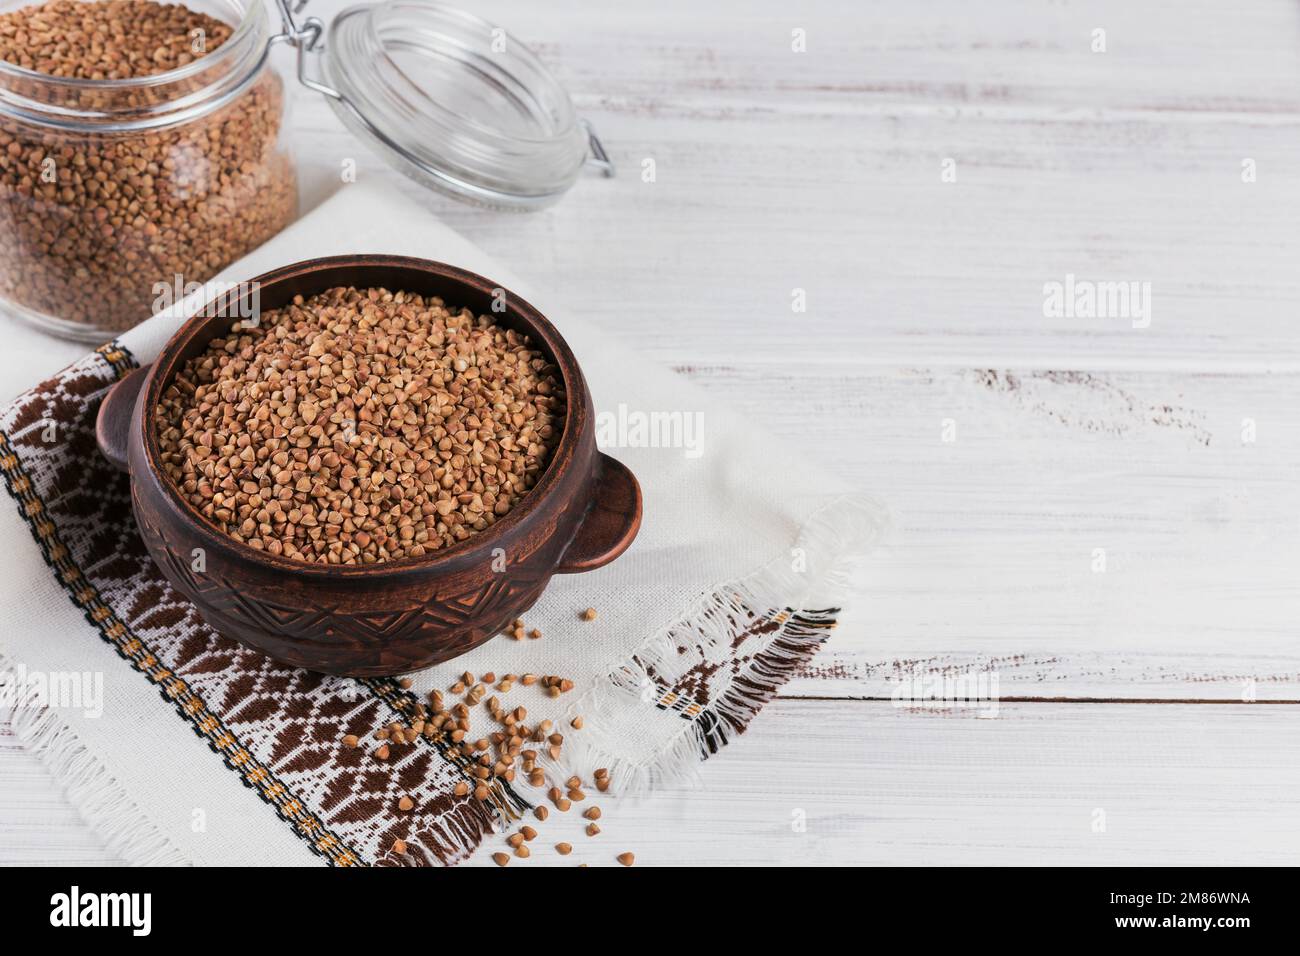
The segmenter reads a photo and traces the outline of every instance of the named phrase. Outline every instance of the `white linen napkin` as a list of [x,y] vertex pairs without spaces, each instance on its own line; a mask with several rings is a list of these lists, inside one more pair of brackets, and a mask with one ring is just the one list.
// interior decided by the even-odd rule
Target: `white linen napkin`
[[[14,506],[0,507],[0,589],[5,605],[0,661],[17,734],[45,759],[87,818],[123,857],[133,862],[223,864],[452,862],[469,854],[493,825],[479,806],[453,793],[464,772],[438,748],[413,749],[384,766],[384,781],[360,785],[374,765],[337,747],[340,734],[410,715],[410,701],[452,684],[461,672],[564,674],[576,690],[555,700],[522,685],[505,702],[527,706],[530,720],[551,719],[566,738],[559,765],[546,767],[554,780],[608,768],[614,794],[643,792],[688,774],[739,731],[828,637],[842,606],[846,571],[882,529],[882,510],[826,473],[816,455],[793,451],[681,380],[571,316],[560,299],[534,288],[386,187],[353,183],[217,279],[233,283],[304,258],[349,253],[396,253],[440,260],[483,274],[537,306],[569,341],[590,383],[602,448],[633,470],[644,494],[644,522],[632,549],[605,569],[555,578],[525,621],[545,635],[539,640],[495,639],[456,660],[413,676],[409,693],[394,682],[334,679],[279,668],[211,633],[172,590],[140,562],[126,505],[125,483],[107,475],[93,455],[93,412],[106,386],[134,362],[149,363],[181,322],[173,313],[156,316],[12,404],[0,417],[0,462]],[[686,428],[674,447],[653,447],[652,434],[637,431],[652,412]],[[496,812],[510,816],[545,797],[518,780]],[[391,810],[392,797],[422,788],[427,800],[413,819]],[[588,606],[598,609],[595,622],[579,619]]]

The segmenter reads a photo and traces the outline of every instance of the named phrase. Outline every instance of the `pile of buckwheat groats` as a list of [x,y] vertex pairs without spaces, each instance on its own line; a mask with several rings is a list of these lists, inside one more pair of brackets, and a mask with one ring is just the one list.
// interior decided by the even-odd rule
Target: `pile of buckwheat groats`
[[257,327],[236,329],[187,362],[166,390],[154,414],[163,468],[184,497],[231,538],[274,554],[317,564],[370,564],[424,555],[464,541],[505,515],[541,476],[562,430],[566,399],[557,369],[523,335],[467,310],[450,310],[441,299],[375,289],[338,288],[263,314]]
[[[544,719],[530,727],[525,706],[505,707],[499,697],[486,695],[492,686],[503,696],[519,684],[526,687],[540,685],[551,698],[574,689],[573,681],[556,675],[504,674],[500,678],[492,671],[477,676],[467,671],[447,689],[449,693],[464,699],[450,705],[442,690],[430,691],[427,704],[418,703],[408,724],[396,720],[373,732],[375,759],[384,763],[393,757],[393,747],[415,744],[420,738],[444,741],[470,762],[465,769],[477,782],[459,781],[452,792],[459,797],[470,796],[484,804],[492,799],[491,783],[495,778],[509,784],[516,779],[516,763],[531,787],[541,790],[550,782],[539,761],[543,752],[553,763],[560,759],[565,736],[554,729],[553,721]],[[575,803],[587,800],[583,780],[575,775],[545,791],[548,799],[557,812],[567,813]],[[539,836],[537,829],[525,824],[504,840],[511,852],[495,851],[491,857],[498,866],[507,866],[512,856],[523,859],[532,856],[528,845]],[[482,703],[497,727],[485,736],[471,739],[473,708]],[[600,834],[601,807],[593,805],[582,811],[588,838]],[[593,772],[592,784],[599,793],[606,793],[612,784],[608,769],[600,768]],[[401,796],[396,807],[406,814],[417,807],[411,796]],[[342,745],[353,749],[363,745],[360,736],[350,733],[342,738]],[[544,803],[533,808],[535,820],[546,822],[551,812]],[[568,856],[573,850],[572,844],[560,841],[553,846],[557,855]],[[623,866],[632,866],[635,855],[627,851],[615,857]],[[390,850],[399,855],[407,853],[407,843],[399,838]],[[516,618],[511,629],[517,638],[525,630],[524,621]],[[587,621],[596,619],[595,609],[589,608],[578,616]],[[570,720],[570,727],[581,729],[585,722],[578,714]],[[398,684],[408,690],[414,681],[403,677]],[[525,747],[530,742],[539,745],[537,749]],[[540,637],[540,632],[534,629],[530,634]]]
[[203,33],[203,52],[215,51],[233,34],[231,25],[181,5],[132,0],[51,0],[0,14],[0,59],[28,70],[56,77],[97,80],[129,79],[153,75],[184,66],[202,55],[195,50],[196,31]]

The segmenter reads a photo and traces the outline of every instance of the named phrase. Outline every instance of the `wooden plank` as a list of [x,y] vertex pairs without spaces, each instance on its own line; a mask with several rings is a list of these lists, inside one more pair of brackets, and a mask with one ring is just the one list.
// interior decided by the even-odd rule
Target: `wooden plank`
[[[774,1],[746,9],[742,29],[733,10],[610,10],[597,20],[580,4],[490,3],[484,10],[535,43],[566,80],[621,167],[619,178],[585,180],[557,207],[536,216],[508,217],[434,198],[403,184],[413,203],[433,211],[524,274],[566,293],[570,310],[632,340],[645,355],[671,362],[800,361],[1067,367],[1068,356],[1086,355],[1090,367],[1299,368],[1300,348],[1285,318],[1300,292],[1293,268],[1297,241],[1287,213],[1300,199],[1300,169],[1292,162],[1297,134],[1297,64],[1289,44],[1298,11],[1286,4],[1259,4],[1229,25],[1213,5],[1107,3],[970,19],[955,2],[901,16],[890,6],[816,4],[797,13]],[[1135,330],[1128,318],[1063,319],[1043,315],[1043,286],[1066,277],[1151,283],[1151,327]],[[314,193],[337,185],[341,161],[358,160],[360,175],[396,179],[386,165],[345,134],[319,98],[298,97],[296,123]],[[829,50],[793,55],[786,40],[796,18]],[[1110,22],[1112,52],[1094,56],[1080,37]],[[807,313],[790,311],[794,288],[807,294]],[[955,161],[956,182],[941,181],[944,160]],[[1241,181],[1245,159],[1254,161],[1257,182]],[[656,162],[654,183],[641,179],[645,160]]]
[[69,802],[38,758],[24,750],[10,730],[10,716],[7,710],[0,710],[0,865],[49,865],[92,866],[117,865],[118,861],[92,832]]
[[710,393],[801,449],[825,450],[827,466],[888,505],[895,528],[859,574],[858,608],[788,694],[890,697],[893,681],[919,667],[928,672],[996,671],[1004,694],[1061,697],[1300,698],[1300,645],[1294,611],[1300,603],[1300,425],[1290,412],[1300,398],[1300,375],[1222,375],[942,369],[812,368],[793,363],[779,370],[766,365],[691,366],[687,372]]
[[[552,813],[526,865],[612,865],[616,853],[632,850],[640,865],[1039,864],[1295,864],[1300,855],[1300,707],[1003,704],[994,718],[975,710],[907,710],[886,704],[781,700],[768,707],[745,734],[702,769],[699,787],[673,789],[640,801],[602,801],[601,835],[585,837],[581,816]],[[108,860],[63,799],[37,785],[44,769],[0,734],[0,840],[0,864],[47,862],[98,864]],[[549,848],[561,839],[575,845],[573,856],[558,858]],[[471,865],[490,865],[491,841]],[[807,829],[794,829],[801,812]]]
[[[934,713],[899,710],[887,705],[781,701],[764,710],[749,733],[704,767],[699,788],[674,790],[631,806],[606,806],[598,845],[578,834],[577,820],[548,824],[542,840],[567,839],[578,849],[566,861],[605,865],[618,851],[633,850],[640,865],[685,864],[737,865],[1063,865],[1294,864],[1300,856],[1300,708],[1006,704],[992,720],[967,711]],[[528,864],[556,862],[540,852]],[[793,827],[801,812],[807,828],[802,832]]]
[[[1300,296],[1294,230],[1284,211],[1300,202],[1300,170],[1288,161],[1297,130],[1265,123],[1178,125],[1085,118],[853,117],[778,114],[720,120],[595,116],[623,173],[613,180],[584,179],[556,209],[530,217],[503,217],[421,195],[416,187],[398,182],[415,206],[425,206],[524,274],[561,291],[568,310],[631,341],[648,357],[671,363],[736,361],[975,365],[985,363],[1058,366],[1083,354],[1092,367],[1300,369],[1300,348],[1283,318]],[[1069,278],[1148,284],[1151,320],[1126,317],[1067,318],[1044,315],[1044,286]],[[304,134],[322,179],[334,178],[343,159],[357,160],[361,176],[393,177],[381,162],[326,129]],[[1243,157],[1257,162],[1259,182],[1240,180]],[[941,182],[941,163],[955,159],[957,182]],[[655,183],[640,181],[644,160],[655,160]],[[803,290],[807,312],[792,312],[795,289]],[[817,143],[814,150],[773,143]],[[1137,163],[1132,143],[1144,143]]]
[[[1214,0],[1148,0],[1139,6],[1122,0],[1091,0],[1086,4],[1001,3],[973,18],[965,0],[932,0],[920,6],[886,2],[748,0],[744,4],[662,0],[651,6],[616,4],[595,14],[585,0],[552,0],[543,6],[523,0],[482,0],[474,11],[506,28],[538,51],[580,99],[606,99],[654,115],[711,102],[789,112],[829,106],[844,111],[907,106],[930,110],[958,107],[1042,109],[1050,112],[1107,105],[1115,109],[1186,113],[1286,113],[1300,109],[1300,67],[1292,46],[1300,15],[1286,0],[1267,0],[1236,6],[1230,18]],[[347,0],[314,0],[312,8],[323,16],[347,5]],[[807,53],[792,52],[792,30],[805,31]],[[1106,53],[1093,53],[1094,29],[1106,30]]]

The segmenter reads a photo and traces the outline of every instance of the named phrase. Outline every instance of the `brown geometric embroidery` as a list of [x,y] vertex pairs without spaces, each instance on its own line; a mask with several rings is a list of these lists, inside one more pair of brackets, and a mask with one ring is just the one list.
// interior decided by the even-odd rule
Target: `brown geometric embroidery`
[[[23,396],[0,415],[0,470],[46,559],[99,634],[153,684],[197,733],[316,853],[331,864],[424,865],[453,862],[469,854],[492,825],[491,812],[471,797],[456,797],[451,791],[467,772],[438,740],[397,747],[388,763],[377,762],[366,747],[346,749],[338,743],[347,732],[363,736],[392,719],[406,720],[414,701],[392,681],[356,682],[284,667],[225,638],[207,626],[153,565],[135,530],[126,479],[101,460],[94,443],[94,415],[104,390],[135,364],[127,351],[111,344]],[[501,809],[516,816],[522,801],[505,791],[495,795]],[[51,421],[58,424],[59,441],[43,442],[40,431]],[[417,807],[403,814],[395,809],[400,796],[411,796]],[[409,848],[400,859],[389,851],[399,836]]]

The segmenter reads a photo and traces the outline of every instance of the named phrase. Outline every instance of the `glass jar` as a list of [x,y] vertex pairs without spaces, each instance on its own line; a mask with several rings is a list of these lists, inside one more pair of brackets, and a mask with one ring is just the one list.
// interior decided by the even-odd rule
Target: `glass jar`
[[299,75],[305,85],[325,95],[342,122],[416,182],[459,200],[501,210],[524,211],[544,208],[565,195],[586,167],[610,175],[614,169],[590,125],[580,118],[566,90],[524,43],[471,13],[422,0],[393,0],[350,7],[338,14],[328,28],[328,49],[320,50],[319,64],[309,62],[324,25],[311,18],[298,28],[286,0],[280,0],[286,35],[293,37],[301,55]]
[[[524,43],[475,15],[425,0],[389,0],[346,8],[330,23],[296,17],[308,0],[270,0],[279,13],[277,33],[265,0],[180,0],[187,9],[231,24],[234,33],[215,50],[167,73],[127,80],[62,79],[0,61],[0,307],[57,334],[96,342],[143,321],[182,292],[200,286],[288,225],[297,213],[296,170],[286,145],[286,87],[269,63],[269,49],[282,44],[296,49],[299,85],[326,98],[343,123],[415,182],[459,200],[509,210],[544,209],[568,191],[586,168],[612,177],[615,167],[589,124],[579,116],[564,88]],[[40,0],[0,0],[0,13],[34,5]]]
[[[283,81],[268,64],[273,28],[263,0],[185,0],[186,7],[232,25],[233,34],[215,50],[171,71],[129,80],[60,79],[0,61],[0,307],[51,332],[81,340],[98,341],[151,317],[160,291],[204,282],[287,226],[297,213],[297,174],[285,138],[287,100]],[[0,13],[32,5],[34,0],[0,0]]]

